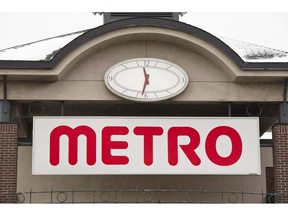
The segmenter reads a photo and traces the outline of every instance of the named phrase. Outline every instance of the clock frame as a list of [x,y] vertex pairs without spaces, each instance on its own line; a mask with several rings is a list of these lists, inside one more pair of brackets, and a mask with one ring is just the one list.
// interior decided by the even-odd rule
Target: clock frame
[[134,58],[119,62],[109,68],[105,74],[104,79],[106,87],[113,93],[123,98],[134,101],[147,102],[163,101],[175,97],[185,90],[189,81],[187,74],[179,65],[166,60],[155,58]]

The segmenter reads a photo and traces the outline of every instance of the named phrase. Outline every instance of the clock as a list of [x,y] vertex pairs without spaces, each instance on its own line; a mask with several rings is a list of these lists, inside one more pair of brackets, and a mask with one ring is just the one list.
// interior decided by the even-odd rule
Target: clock
[[188,77],[185,71],[179,66],[171,62],[165,60],[153,58],[133,58],[118,63],[109,68],[105,74],[104,80],[107,87],[110,91],[119,96],[126,99],[136,101],[145,102],[162,101],[174,97],[184,91],[188,84]]

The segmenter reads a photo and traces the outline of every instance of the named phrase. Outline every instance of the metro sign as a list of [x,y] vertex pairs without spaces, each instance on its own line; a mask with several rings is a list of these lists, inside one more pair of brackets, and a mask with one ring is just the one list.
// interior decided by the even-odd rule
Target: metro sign
[[212,118],[134,117],[33,117],[33,166],[32,171],[34,175],[50,174],[244,174],[260,174],[260,163],[258,118]]

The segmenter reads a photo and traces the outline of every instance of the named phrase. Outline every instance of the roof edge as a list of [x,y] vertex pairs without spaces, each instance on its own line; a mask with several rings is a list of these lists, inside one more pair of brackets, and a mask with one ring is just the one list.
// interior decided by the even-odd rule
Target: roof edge
[[288,70],[288,62],[263,62],[259,63],[253,62],[244,62],[242,58],[233,50],[226,44],[221,40],[213,35],[201,29],[191,25],[182,22],[164,19],[146,18],[134,18],[132,19],[127,19],[109,23],[92,29],[81,35],[69,43],[65,46],[49,61],[32,61],[4,60],[0,60],[0,68],[5,69],[53,69],[71,52],[85,43],[97,37],[110,32],[126,28],[135,27],[146,27],[144,26],[166,28],[180,31],[194,36],[204,40],[209,43],[216,47],[226,54],[237,64],[240,69],[248,71],[251,70]]

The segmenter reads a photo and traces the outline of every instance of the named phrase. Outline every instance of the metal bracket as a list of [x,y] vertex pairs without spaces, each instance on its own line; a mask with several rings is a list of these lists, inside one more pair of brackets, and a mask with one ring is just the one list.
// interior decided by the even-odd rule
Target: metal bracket
[[284,90],[283,98],[283,102],[280,104],[278,113],[278,117],[279,123],[288,123],[288,110],[287,97],[287,93],[288,79],[285,79]]
[[6,74],[3,78],[3,94],[4,100],[0,101],[0,122],[11,122],[11,104],[7,99],[7,78]]

